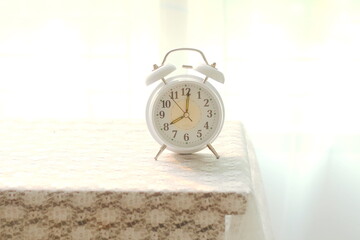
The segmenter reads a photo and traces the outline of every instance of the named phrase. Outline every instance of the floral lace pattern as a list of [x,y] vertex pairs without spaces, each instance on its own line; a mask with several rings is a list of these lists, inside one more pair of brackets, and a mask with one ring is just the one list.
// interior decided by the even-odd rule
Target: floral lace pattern
[[[126,192],[68,192],[2,191],[0,195],[1,214],[0,219],[0,239],[7,239],[133,239],[223,239],[225,215],[239,215],[244,213],[247,200],[245,196],[229,193],[216,194],[206,193],[164,193]],[[238,204],[233,205],[235,199],[239,199]]]

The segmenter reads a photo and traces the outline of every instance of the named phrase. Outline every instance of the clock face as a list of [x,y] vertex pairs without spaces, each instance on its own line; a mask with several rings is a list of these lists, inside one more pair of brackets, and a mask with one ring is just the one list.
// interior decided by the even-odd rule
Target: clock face
[[217,136],[221,129],[223,121],[223,108],[221,100],[216,90],[201,82],[185,80],[171,82],[160,88],[158,93],[152,102],[151,121],[157,138],[171,150],[184,153],[197,151],[203,148]]

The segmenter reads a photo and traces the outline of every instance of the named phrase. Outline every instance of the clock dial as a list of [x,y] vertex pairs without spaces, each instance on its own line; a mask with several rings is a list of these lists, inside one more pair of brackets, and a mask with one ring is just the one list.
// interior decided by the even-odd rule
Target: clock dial
[[155,130],[164,143],[173,147],[186,148],[192,148],[200,146],[204,146],[217,134],[221,124],[222,118],[222,110],[218,98],[205,84],[193,81],[179,81],[171,85],[162,89],[155,100],[152,115],[153,122]]

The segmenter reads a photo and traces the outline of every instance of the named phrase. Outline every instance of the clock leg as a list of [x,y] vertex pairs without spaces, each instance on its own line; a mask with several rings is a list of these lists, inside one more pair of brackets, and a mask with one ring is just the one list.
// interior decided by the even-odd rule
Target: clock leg
[[161,153],[165,150],[167,146],[164,144],[163,144],[160,149],[158,153],[157,154],[154,159],[157,161],[157,160]]
[[207,144],[207,146],[216,157],[218,159],[221,157],[219,155],[211,144]]

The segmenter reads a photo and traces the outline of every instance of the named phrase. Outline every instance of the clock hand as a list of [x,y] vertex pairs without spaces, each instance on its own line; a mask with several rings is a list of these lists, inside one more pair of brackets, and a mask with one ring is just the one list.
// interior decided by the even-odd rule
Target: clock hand
[[[183,110],[179,104],[170,96],[172,95],[169,96],[171,100],[175,103],[184,114],[184,115],[182,116],[187,118],[191,121],[193,120],[190,118],[188,113]],[[185,114],[186,113],[186,116]]]
[[183,119],[185,116],[184,115],[182,116],[177,118],[170,123],[171,124],[169,125],[174,124]]
[[189,106],[189,104],[190,94],[187,94],[186,103],[186,112],[188,112]]
[[192,118],[191,120],[190,115],[188,112],[186,112],[182,115],[186,118],[188,118],[192,123]]
[[180,108],[183,113],[185,113],[185,112],[174,99],[170,96],[170,99]]
[[190,94],[188,92],[186,99],[186,107],[185,105],[186,111],[184,112],[184,116],[190,120],[192,123],[192,119],[190,118],[190,114],[188,113],[189,107]]

